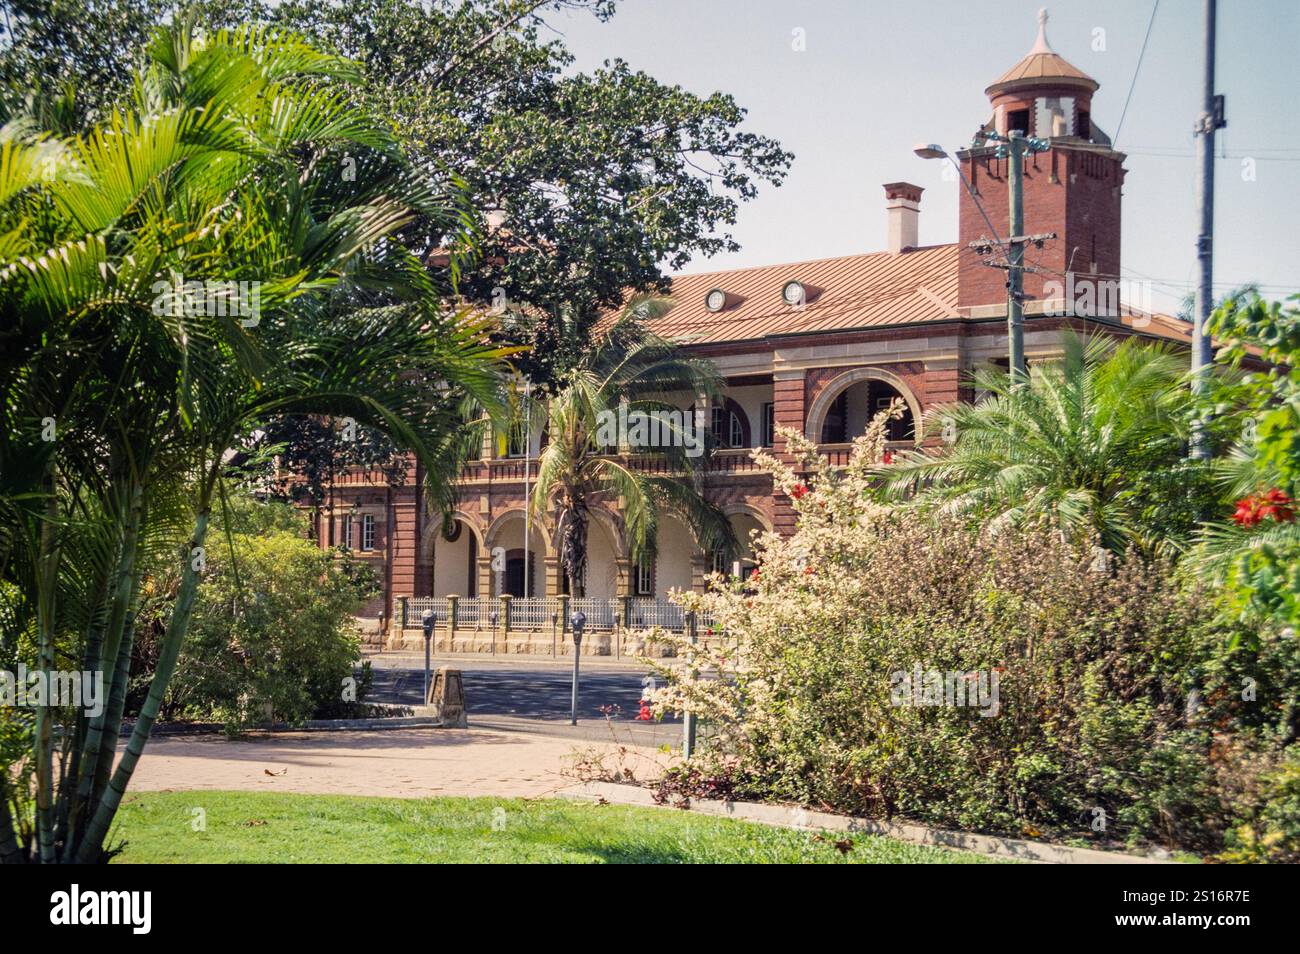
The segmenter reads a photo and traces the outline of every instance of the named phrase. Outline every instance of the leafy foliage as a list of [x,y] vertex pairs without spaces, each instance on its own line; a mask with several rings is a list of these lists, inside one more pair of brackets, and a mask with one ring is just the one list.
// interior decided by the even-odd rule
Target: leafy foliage
[[1229,422],[1237,438],[1217,470],[1237,509],[1232,521],[1224,520],[1206,526],[1194,557],[1195,564],[1208,579],[1227,585],[1244,619],[1273,621],[1300,629],[1300,530],[1295,523],[1292,502],[1300,491],[1300,306],[1300,296],[1293,296],[1287,304],[1266,302],[1256,296],[1227,299],[1212,316],[1212,332],[1226,343],[1220,355],[1244,373],[1217,380],[1205,405],[1215,419]]
[[[945,826],[1112,843],[1218,851],[1225,831],[1267,809],[1265,777],[1294,733],[1292,704],[1300,690],[1295,640],[1271,631],[1247,645],[1239,627],[1213,611],[1213,592],[1197,584],[1182,587],[1169,557],[1146,558],[1133,551],[1100,560],[1088,539],[1061,535],[1046,515],[1010,524],[995,534],[972,529],[964,519],[874,503],[871,494],[884,448],[885,415],[879,415],[857,442],[848,468],[832,470],[800,433],[783,432],[799,470],[768,454],[758,454],[798,513],[798,529],[788,540],[769,533],[758,541],[759,570],[745,582],[716,580],[711,593],[678,595],[684,607],[708,613],[714,624],[697,642],[659,632],[650,636],[676,644],[679,662],[662,668],[667,685],[655,695],[656,712],[692,710],[708,724],[706,751],[681,771],[686,787],[707,779],[747,797],[773,798],[868,815],[899,815]],[[936,696],[899,691],[899,685],[932,686],[932,673],[941,677]]]
[[[357,108],[346,92],[357,66],[284,33],[246,27],[197,38],[185,22],[154,34],[129,109],[113,109],[102,124],[68,138],[41,132],[30,118],[0,128],[0,323],[5,335],[0,367],[0,572],[0,646],[43,672],[68,667],[102,672],[111,691],[102,713],[37,708],[31,754],[34,817],[0,808],[0,856],[46,862],[102,860],[105,837],[158,716],[190,625],[207,561],[209,524],[262,421],[288,414],[348,415],[410,451],[424,465],[435,504],[451,496],[468,404],[497,413],[504,352],[491,343],[495,322],[445,308],[425,269],[393,238],[417,216],[453,227],[460,211],[437,181],[410,165],[387,125]],[[147,690],[124,754],[114,762],[147,560],[168,555],[177,580]],[[257,303],[235,310],[237,281],[257,286]],[[363,158],[370,174],[362,181],[344,174],[349,154]],[[0,773],[5,791],[28,770],[23,764]],[[56,749],[56,719],[67,743]]]
[[683,430],[667,430],[660,443],[635,450],[640,466],[631,461],[627,448],[606,446],[602,441],[602,422],[618,418],[621,407],[626,415],[679,410],[666,400],[675,391],[692,395],[720,393],[720,382],[711,363],[683,355],[679,348],[649,331],[643,323],[669,307],[663,299],[641,298],[631,300],[624,313],[594,340],[576,367],[566,374],[553,394],[543,397],[548,442],[540,454],[531,505],[536,513],[555,511],[560,563],[574,595],[582,595],[591,507],[598,501],[617,502],[633,561],[654,556],[660,511],[670,511],[685,520],[706,552],[731,550],[736,543],[727,516],[700,491],[704,453],[692,457]]
[[998,371],[978,371],[973,384],[989,396],[974,404],[955,404],[929,409],[923,425],[927,438],[953,441],[901,454],[880,472],[892,499],[908,499],[915,510],[967,516],[996,530],[1046,518],[1078,536],[1090,536],[1116,553],[1134,546],[1146,553],[1185,542],[1211,489],[1207,472],[1184,459],[1191,399],[1183,381],[1182,360],[1170,351],[1131,339],[1117,346],[1103,338],[1085,339],[1067,332],[1062,361],[1034,364],[1027,383],[1019,386]]
[[[345,92],[363,112],[386,118],[418,169],[456,171],[464,188],[479,246],[469,256],[444,223],[416,218],[399,233],[409,250],[420,258],[440,249],[465,266],[458,289],[471,301],[503,308],[519,320],[512,335],[533,348],[520,362],[534,383],[548,383],[568,368],[573,352],[555,347],[569,324],[585,339],[601,310],[620,304],[628,290],[664,290],[665,274],[693,258],[738,248],[729,230],[740,203],[753,198],[761,184],[780,185],[793,158],[775,140],[744,129],[745,110],[724,92],[702,96],[660,82],[619,59],[583,74],[546,17],[559,12],[584,12],[603,20],[615,14],[613,0],[432,0],[357,0],[341,5],[306,0],[201,0],[176,4],[135,0],[109,14],[97,0],[27,1],[21,7],[12,50],[0,52],[0,70],[13,86],[58,88],[75,80],[81,110],[103,115],[131,86],[132,52],[173,5],[207,30],[253,23],[287,29],[356,63],[361,81]],[[359,181],[370,172],[357,156]]]
[[[319,547],[305,538],[305,518],[294,514],[293,527],[231,533],[228,545],[216,548],[199,590],[189,635],[168,690],[165,707],[173,716],[220,721],[230,730],[269,719],[292,722],[343,714],[362,701],[364,687],[352,673],[361,656],[354,615],[376,590],[375,579],[346,556]],[[139,617],[136,659],[142,662],[156,656],[156,637],[164,628],[152,613],[167,613],[171,602],[165,599],[147,605]],[[133,682],[147,687],[152,671],[133,673]],[[170,585],[160,580],[159,592],[175,590],[174,576]],[[260,504],[257,509],[280,509]]]

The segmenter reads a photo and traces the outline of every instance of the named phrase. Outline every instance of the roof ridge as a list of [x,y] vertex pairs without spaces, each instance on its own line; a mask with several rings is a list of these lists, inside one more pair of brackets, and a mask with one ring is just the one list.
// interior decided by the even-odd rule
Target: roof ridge
[[725,275],[779,268],[792,268],[878,256],[909,255],[918,252],[924,252],[947,248],[956,248],[959,243],[951,242],[924,246],[912,247],[901,253],[895,253],[885,250],[824,257],[793,262],[779,262],[763,265],[740,266],[734,268],[688,273],[680,272],[667,276],[673,280],[680,278],[696,278],[708,275]]

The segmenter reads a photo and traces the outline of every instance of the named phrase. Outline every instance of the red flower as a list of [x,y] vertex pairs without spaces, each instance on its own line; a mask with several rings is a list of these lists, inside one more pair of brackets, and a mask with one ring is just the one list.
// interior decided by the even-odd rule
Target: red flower
[[882,457],[882,463],[887,465],[893,463],[893,453],[889,450],[885,450]]
[[797,500],[799,500],[809,492],[809,488],[802,483],[795,486],[791,492],[790,496]]
[[1242,527],[1253,527],[1259,520],[1256,508],[1256,503],[1254,497],[1247,497],[1237,502],[1236,509],[1231,518]]
[[803,571],[804,575],[812,575],[816,572],[812,566],[806,566]]
[[1273,488],[1266,492],[1264,496],[1265,503],[1260,508],[1261,517],[1271,517],[1279,522],[1293,522],[1295,518],[1294,507],[1294,501],[1283,491],[1277,488]]
[[648,703],[643,699],[638,714],[635,718],[636,721],[652,721],[653,717]]
[[748,580],[755,582],[759,581],[760,575],[760,571],[757,567],[749,574]]
[[1252,495],[1238,501],[1232,519],[1239,525],[1245,528],[1253,527],[1267,519],[1289,523],[1295,520],[1294,500],[1280,488],[1274,488],[1258,496]]

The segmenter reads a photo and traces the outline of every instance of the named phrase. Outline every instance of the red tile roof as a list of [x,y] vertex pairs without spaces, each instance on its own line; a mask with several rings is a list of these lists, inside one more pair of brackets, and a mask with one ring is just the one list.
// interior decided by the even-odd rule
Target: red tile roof
[[[673,277],[671,295],[674,305],[668,314],[650,323],[656,333],[690,344],[748,341],[776,335],[822,333],[956,318],[958,246],[951,244],[909,250],[898,254],[883,252]],[[791,306],[782,299],[783,286],[795,279],[807,288],[808,300],[801,306]],[[708,291],[717,288],[727,293],[729,303],[719,312],[710,312],[704,303]]]
[[[914,249],[897,254],[881,252],[801,262],[677,276],[672,279],[670,312],[648,324],[656,333],[687,345],[749,342],[779,336],[846,332],[890,326],[968,319],[968,313],[956,310],[959,246],[952,244]],[[1190,324],[1174,316],[1143,312],[1124,304],[1119,319],[1101,320],[1105,324],[1122,324],[1136,333],[1182,344],[1190,343]],[[803,283],[809,298],[802,307],[788,305],[782,298],[783,286],[792,279]],[[714,313],[705,304],[706,295],[715,288],[726,292],[727,305]],[[603,319],[602,325],[614,319],[614,312]]]

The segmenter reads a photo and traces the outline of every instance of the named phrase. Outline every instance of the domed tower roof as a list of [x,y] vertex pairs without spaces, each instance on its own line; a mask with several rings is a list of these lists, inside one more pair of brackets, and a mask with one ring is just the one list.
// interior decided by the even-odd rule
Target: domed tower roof
[[1029,52],[1020,61],[986,89],[986,94],[992,98],[1004,93],[1048,86],[1055,88],[1062,87],[1075,87],[1092,92],[1100,85],[1085,73],[1064,59],[1051,48],[1046,35],[1047,10],[1043,7],[1038,14],[1039,30],[1036,42]]

